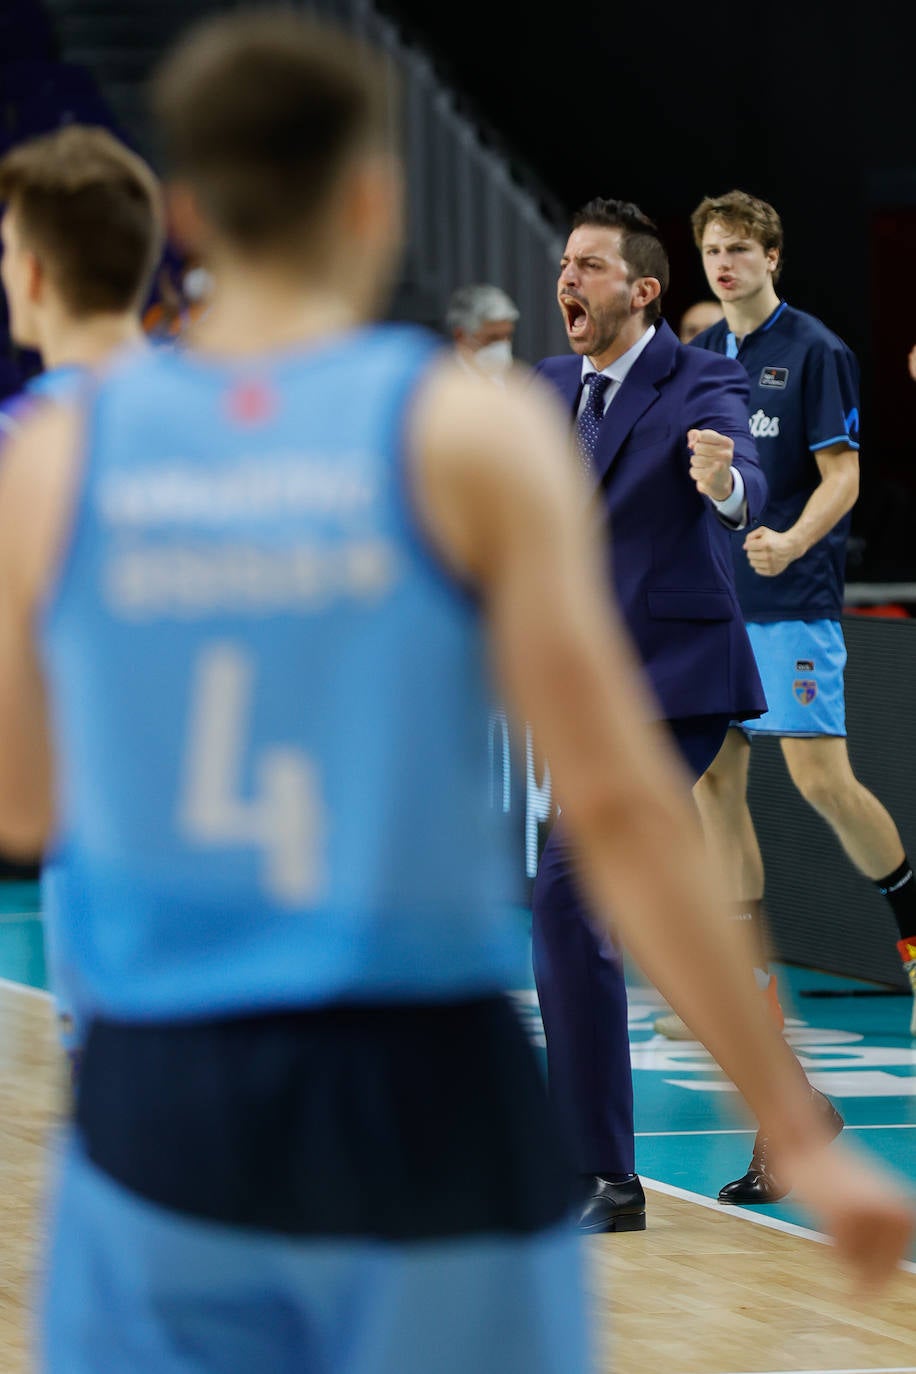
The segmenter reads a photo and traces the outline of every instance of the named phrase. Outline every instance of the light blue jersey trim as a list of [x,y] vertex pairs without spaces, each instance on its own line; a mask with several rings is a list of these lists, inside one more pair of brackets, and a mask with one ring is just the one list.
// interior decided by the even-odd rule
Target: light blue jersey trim
[[784,312],[787,308],[787,301],[782,301],[775,311],[771,315],[768,320],[763,323],[756,332],[765,332],[771,328]]
[[[742,339],[742,343],[757,334],[768,331],[776,322],[787,308],[787,301],[782,301],[766,321],[748,334]],[[726,336],[726,356],[736,360],[739,356],[740,346],[734,333],[730,330]]]
[[820,442],[814,445],[809,446],[810,452],[815,452],[826,447],[840,443],[844,443],[848,448],[858,451],[860,447],[858,441],[851,439],[849,435],[845,433]]

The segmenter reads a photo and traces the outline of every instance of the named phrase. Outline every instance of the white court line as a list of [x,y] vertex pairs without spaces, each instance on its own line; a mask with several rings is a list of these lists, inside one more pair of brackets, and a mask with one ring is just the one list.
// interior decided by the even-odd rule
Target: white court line
[[[820,1232],[766,1215],[762,1215],[748,1208],[724,1205],[709,1197],[640,1175],[643,1186],[653,1191],[685,1200],[722,1215],[745,1220],[763,1227],[829,1245],[833,1244],[831,1238]],[[899,1267],[908,1272],[916,1273],[916,1262],[902,1261]],[[839,1374],[839,1371],[816,1371],[811,1374]],[[877,1374],[877,1371],[865,1371],[864,1374]],[[807,1374],[797,1371],[793,1374]]]
[[[673,1138],[687,1136],[754,1135],[756,1131],[752,1128],[732,1129],[693,1130],[671,1131],[643,1132],[635,1132],[636,1138]],[[888,1123],[880,1124],[852,1125],[846,1122],[845,1131],[886,1130],[907,1129],[912,1130],[916,1129],[916,1122],[912,1123]]]
[[53,1000],[51,993],[45,990],[39,989],[4,978],[0,976],[0,991],[6,991],[17,992],[25,995],[37,997],[49,1000]]
[[766,1374],[916,1374],[916,1366],[907,1366],[905,1367],[894,1367],[859,1369],[829,1370],[781,1371],[771,1371]]

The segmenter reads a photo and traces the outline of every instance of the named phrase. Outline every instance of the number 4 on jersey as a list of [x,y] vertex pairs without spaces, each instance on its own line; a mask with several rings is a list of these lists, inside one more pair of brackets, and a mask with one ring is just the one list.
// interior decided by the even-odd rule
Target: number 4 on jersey
[[194,671],[180,815],[182,830],[197,845],[227,847],[253,846],[263,852],[263,885],[267,894],[280,904],[293,906],[315,902],[325,884],[324,848],[325,820],[315,768],[302,750],[280,746],[264,746],[254,761],[255,795],[249,798],[241,796],[241,778],[249,732],[254,666],[249,656],[231,643],[213,644],[201,652]]

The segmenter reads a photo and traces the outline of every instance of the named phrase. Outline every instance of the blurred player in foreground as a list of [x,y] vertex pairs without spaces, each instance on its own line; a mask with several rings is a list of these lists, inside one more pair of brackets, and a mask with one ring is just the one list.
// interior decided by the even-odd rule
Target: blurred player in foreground
[[[121,348],[143,346],[139,313],[162,243],[161,190],[150,168],[104,128],[69,125],[16,146],[0,163],[0,201],[7,207],[0,226],[0,276],[6,296],[12,341],[39,353],[45,369],[18,395],[3,403],[4,433],[12,433],[42,401],[75,396],[90,370]],[[49,967],[64,1043],[75,1064],[82,1036],[79,989],[57,939],[59,904],[66,899],[66,873],[59,854],[45,854],[41,875],[43,920]],[[0,462],[4,435],[0,432]]]
[[215,273],[214,302],[188,350],[125,359],[103,379],[84,413],[65,406],[33,418],[7,451],[0,487],[0,839],[23,850],[63,835],[86,910],[68,931],[96,1007],[55,1204],[42,1337],[49,1374],[316,1369],[362,1374],[578,1374],[590,1361],[580,1247],[564,1163],[536,1063],[507,997],[513,915],[501,899],[504,862],[487,802],[488,644],[504,698],[545,744],[596,912],[615,911],[634,956],[724,1066],[772,1135],[783,1168],[862,1280],[887,1277],[911,1234],[912,1211],[891,1179],[829,1145],[733,941],[722,937],[723,896],[709,879],[683,773],[651,724],[631,653],[607,605],[564,414],[534,387],[471,379],[421,330],[368,325],[391,279],[400,245],[400,172],[388,142],[387,90],[369,55],[292,14],[260,11],[214,20],[185,39],[158,75],[157,106],[173,171],[175,221]]

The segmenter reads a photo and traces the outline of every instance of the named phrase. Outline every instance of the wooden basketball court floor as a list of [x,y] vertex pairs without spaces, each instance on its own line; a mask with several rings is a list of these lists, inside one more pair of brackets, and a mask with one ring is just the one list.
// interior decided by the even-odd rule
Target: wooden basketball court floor
[[[791,1202],[760,1209],[721,1209],[714,1199],[719,1185],[745,1171],[754,1129],[736,1114],[733,1095],[700,1046],[662,1041],[651,1029],[659,998],[635,979],[631,986],[631,1040],[635,1071],[639,1169],[647,1188],[649,1220],[647,1232],[587,1239],[590,1284],[601,1341],[600,1369],[637,1374],[916,1374],[916,1253],[880,1298],[853,1293],[810,1219]],[[37,895],[33,888],[5,885],[0,913],[0,1374],[33,1374],[28,1351],[31,1300],[41,1261],[42,1208],[49,1143],[66,1104],[65,1082],[45,980]],[[911,1180],[916,1180],[916,1043],[907,1036],[908,1000],[828,975],[793,968],[784,971],[790,1002],[791,1037],[811,1079],[834,1099],[846,1117],[851,1138],[873,1150]],[[533,992],[525,982],[527,932],[521,919],[518,1006],[536,1044],[543,1039]]]

